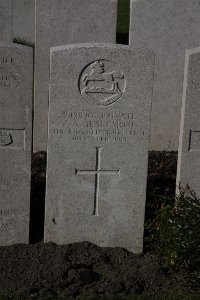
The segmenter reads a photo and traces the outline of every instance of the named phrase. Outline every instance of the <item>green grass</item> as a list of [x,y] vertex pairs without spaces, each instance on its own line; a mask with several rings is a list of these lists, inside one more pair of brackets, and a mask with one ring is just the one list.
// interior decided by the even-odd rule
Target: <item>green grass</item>
[[117,32],[120,33],[127,33],[129,32],[129,28],[130,10],[130,0],[118,0],[118,13],[117,28]]

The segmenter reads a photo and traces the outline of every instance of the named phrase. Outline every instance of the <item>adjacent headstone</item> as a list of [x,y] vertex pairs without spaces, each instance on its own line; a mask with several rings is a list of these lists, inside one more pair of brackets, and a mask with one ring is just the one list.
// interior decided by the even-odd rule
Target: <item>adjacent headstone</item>
[[13,34],[14,38],[18,40],[26,43],[33,44],[35,43],[35,0],[14,0],[13,3]]
[[200,47],[195,49],[191,49],[186,52],[185,69],[185,74],[183,90],[182,110],[181,115],[181,125],[180,132],[179,149],[178,158],[177,181],[177,186],[179,186],[179,182],[184,189],[187,184],[195,191],[198,197],[200,197],[200,183],[199,185],[200,177],[200,111],[199,107],[200,95]]
[[13,24],[12,17],[13,19],[12,13],[13,15],[12,4],[12,0],[0,0],[0,42],[12,42],[13,40],[13,32],[12,28]]
[[151,52],[139,49],[130,51],[128,47],[109,44],[82,44],[52,48],[51,57],[50,109],[48,151],[45,242],[51,241],[60,244],[87,241],[94,243],[100,246],[122,247],[137,253],[142,252],[145,202],[147,173],[149,131],[154,58]]
[[0,239],[0,245],[8,245],[16,243],[28,243],[29,239],[29,225],[30,203],[31,151],[31,146],[32,136],[31,132],[32,122],[32,108],[33,64],[33,56],[32,49],[28,47],[14,44],[6,44],[0,43],[0,171],[0,228],[1,232]]
[[95,0],[67,0],[36,0],[36,31],[35,84],[35,111],[34,136],[34,151],[46,150],[47,140],[48,101],[49,73],[49,57],[50,47],[82,42],[115,42],[116,36],[117,10],[117,0],[103,0],[99,1]]
[[179,129],[182,92],[182,87],[184,67],[184,59],[186,50],[194,47],[198,47],[200,43],[200,0],[132,0],[131,25],[130,42],[133,47],[147,47],[151,49],[155,52],[156,61],[155,66],[155,74],[154,91],[152,107],[150,150],[178,150]]

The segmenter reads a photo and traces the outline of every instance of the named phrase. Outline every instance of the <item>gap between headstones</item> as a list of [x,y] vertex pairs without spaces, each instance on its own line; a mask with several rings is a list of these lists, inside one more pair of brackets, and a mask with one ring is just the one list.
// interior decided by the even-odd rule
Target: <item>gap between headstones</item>
[[130,17],[130,0],[118,0],[118,4],[117,23],[117,27],[116,40],[117,44],[123,44],[128,45],[129,43],[129,35]]

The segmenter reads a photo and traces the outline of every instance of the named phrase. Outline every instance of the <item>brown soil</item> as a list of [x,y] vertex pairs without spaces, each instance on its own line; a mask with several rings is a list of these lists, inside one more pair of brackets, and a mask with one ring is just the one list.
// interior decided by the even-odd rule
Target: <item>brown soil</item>
[[[195,281],[189,272],[181,272],[171,275],[164,273],[159,263],[158,257],[151,252],[148,252],[148,244],[145,244],[145,254],[141,255],[135,255],[121,248],[101,248],[86,242],[62,246],[58,246],[52,243],[46,244],[42,243],[43,235],[44,209],[45,181],[46,153],[38,153],[33,155],[32,168],[31,222],[30,229],[30,245],[16,245],[8,247],[0,247],[0,289],[7,293],[16,291],[35,299],[43,299],[51,295],[54,299],[58,295],[66,295],[75,297],[79,295],[93,295],[104,296],[114,294],[121,295],[134,294],[157,295],[166,294],[169,290],[173,293],[175,290],[192,293],[200,289],[200,285]],[[147,198],[146,221],[154,217],[156,209],[162,205],[163,197],[174,195],[177,157],[177,153],[173,152],[150,152],[149,164]],[[148,235],[147,230],[144,235]]]

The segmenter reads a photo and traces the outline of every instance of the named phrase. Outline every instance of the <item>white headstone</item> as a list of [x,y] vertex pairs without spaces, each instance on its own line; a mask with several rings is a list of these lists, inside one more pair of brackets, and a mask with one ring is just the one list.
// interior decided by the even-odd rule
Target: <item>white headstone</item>
[[103,0],[99,1],[95,0],[58,0],[36,0],[36,33],[35,66],[35,107],[34,111],[35,115],[34,134],[34,151],[46,150],[47,140],[48,101],[49,73],[49,59],[50,47],[81,42],[115,42],[116,36],[117,10],[117,0]]
[[29,225],[30,203],[30,189],[31,167],[31,152],[32,130],[32,97],[33,75],[33,54],[31,48],[14,44],[4,44],[0,43],[0,69],[1,73],[0,80],[0,171],[0,227],[1,231],[0,240],[0,245],[8,245],[16,243],[28,243],[29,239]]
[[142,252],[148,157],[148,147],[154,58],[151,52],[139,49],[130,51],[129,47],[110,44],[81,44],[52,48],[51,55],[50,109],[49,124],[46,211],[45,242],[51,241],[60,244],[87,241],[106,247],[122,247],[137,253]]
[[186,52],[185,69],[185,74],[183,90],[182,110],[181,117],[181,123],[179,145],[178,161],[177,178],[177,186],[179,186],[179,182],[184,189],[187,184],[196,192],[197,196],[200,197],[200,130],[200,73],[200,47],[195,49],[191,49]]
[[13,3],[13,37],[27,43],[34,44],[35,42],[35,0],[14,0]]
[[154,96],[153,94],[151,125],[150,150],[178,150],[179,129],[182,92],[182,87],[184,67],[184,61],[186,49],[198,47],[200,43],[200,0],[132,0],[131,25],[130,42],[133,47],[147,47],[153,50],[156,58],[155,67]]
[[12,28],[13,24],[12,13],[13,15],[12,4],[12,0],[0,0],[0,42],[12,42],[13,40],[13,33]]

